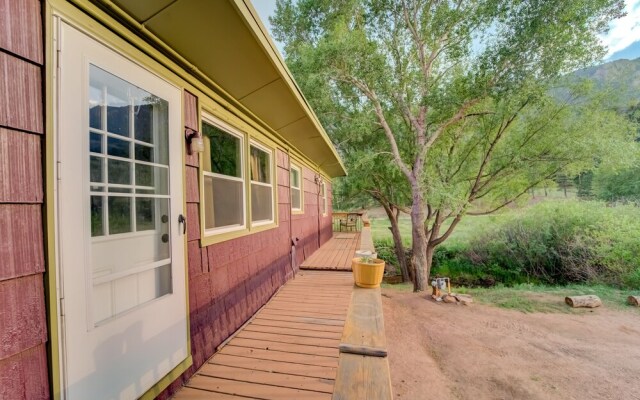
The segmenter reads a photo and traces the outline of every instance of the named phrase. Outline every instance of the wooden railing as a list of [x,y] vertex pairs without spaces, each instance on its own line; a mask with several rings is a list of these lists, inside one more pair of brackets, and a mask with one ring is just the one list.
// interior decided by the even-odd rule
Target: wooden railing
[[365,212],[353,211],[355,212],[333,212],[332,220],[333,232],[360,232],[363,226],[363,222],[362,217]]
[[[339,362],[332,400],[389,400],[393,399],[391,386],[389,365],[387,355],[386,341],[380,289],[367,289],[354,286],[340,346]],[[366,214],[363,219],[360,248],[364,250],[374,250],[370,228]]]

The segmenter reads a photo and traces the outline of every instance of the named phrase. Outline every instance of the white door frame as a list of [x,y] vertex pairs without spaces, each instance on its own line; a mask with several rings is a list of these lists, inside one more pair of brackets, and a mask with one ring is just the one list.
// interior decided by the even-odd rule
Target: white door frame
[[[81,209],[80,226],[88,227],[88,168],[82,168],[88,164],[88,112],[86,107],[88,94],[88,65],[95,52],[110,55],[106,65],[118,66],[120,71],[131,70],[142,71],[143,80],[135,79],[131,82],[156,91],[152,82],[160,82],[167,88],[172,87],[170,96],[169,126],[170,168],[172,176],[170,181],[171,205],[171,231],[172,293],[123,313],[104,325],[115,325],[116,335],[109,338],[111,342],[93,355],[95,366],[102,366],[97,354],[106,359],[112,358],[113,349],[122,349],[123,365],[110,369],[108,375],[123,374],[131,377],[131,386],[117,389],[119,394],[107,398],[136,398],[154,385],[175,367],[188,358],[188,320],[186,300],[186,281],[185,262],[186,240],[177,221],[178,214],[185,214],[183,197],[182,120],[182,93],[181,89],[88,35],[56,17],[57,39],[61,51],[53,85],[56,95],[54,149],[56,170],[55,175],[56,242],[58,265],[58,291],[60,330],[60,354],[63,398],[73,398],[74,385],[83,386],[74,381],[74,367],[70,363],[69,357],[76,340],[69,329],[80,322],[69,322],[82,317],[87,333],[91,334],[91,325],[86,318],[90,315],[87,305],[78,301],[78,295],[72,296],[70,287],[76,284],[75,291],[79,292],[77,285],[84,283],[85,299],[91,286],[87,273],[91,237],[80,243],[70,243],[69,226],[70,206],[63,203],[72,203],[76,210]],[[161,354],[162,359],[157,360],[154,370],[137,377],[128,375],[131,360],[126,360],[126,355],[154,340],[161,342],[160,348],[175,341],[171,338],[163,338],[152,330],[158,328],[162,331],[171,328],[172,337],[179,336],[180,345],[170,354]],[[78,196],[64,197],[73,183],[74,171],[82,171],[80,181],[84,188]],[[161,317],[155,327],[148,330],[142,317],[154,310]],[[74,51],[76,56],[80,56],[84,71],[68,72],[71,68],[78,68],[68,59]],[[74,106],[65,98],[68,90],[77,93],[81,93]],[[79,157],[69,158],[70,147],[74,142],[80,144]],[[182,315],[172,324],[163,323],[167,315],[177,311]],[[68,118],[73,108],[81,111],[72,123]],[[85,266],[84,271],[72,270],[70,265],[79,262]],[[114,388],[108,376],[101,376],[106,388]],[[88,47],[71,45],[67,40],[84,42]],[[96,386],[92,398],[97,398],[102,388]],[[75,126],[82,136],[74,137],[71,132]],[[76,392],[81,397],[85,388]],[[103,325],[98,325],[94,330],[103,329]],[[124,73],[127,78],[133,73]],[[82,349],[91,352],[96,349]],[[98,368],[93,375],[100,373]]]

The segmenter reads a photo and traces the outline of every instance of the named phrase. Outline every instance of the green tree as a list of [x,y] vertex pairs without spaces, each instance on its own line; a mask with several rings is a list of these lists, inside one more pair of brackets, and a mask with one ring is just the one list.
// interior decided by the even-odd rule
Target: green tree
[[[500,0],[449,1],[404,0],[278,0],[276,14],[272,20],[275,38],[284,43],[287,62],[314,107],[332,101],[338,114],[345,109],[369,117],[378,128],[368,131],[369,137],[382,136],[388,154],[408,186],[411,198],[412,254],[415,271],[414,290],[425,290],[435,248],[447,239],[460,220],[467,214],[494,211],[519,198],[530,188],[564,170],[580,169],[602,142],[590,135],[588,140],[571,143],[565,140],[582,139],[577,128],[584,121],[571,113],[568,104],[558,104],[544,95],[547,83],[562,74],[593,62],[605,54],[596,35],[605,30],[610,20],[621,15],[624,4],[621,0],[530,0],[526,1]],[[332,115],[329,122],[339,120],[339,115]],[[325,123],[331,134],[333,125]],[[569,143],[576,149],[568,152]]]

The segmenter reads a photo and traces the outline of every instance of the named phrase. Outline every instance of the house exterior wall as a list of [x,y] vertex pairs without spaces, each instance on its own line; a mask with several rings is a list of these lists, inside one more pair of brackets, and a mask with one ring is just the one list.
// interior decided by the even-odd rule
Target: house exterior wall
[[[46,207],[45,200],[50,193],[45,192],[44,174],[46,169],[55,167],[50,160],[45,166],[45,81],[53,78],[45,76],[43,21],[43,3],[39,0],[0,0],[0,399],[45,399],[51,396],[50,368],[57,369],[58,358],[48,359],[47,346],[58,347],[59,343],[48,343],[47,318],[55,319],[57,315],[49,315],[45,299],[45,272],[56,273],[45,261],[45,208],[54,213],[52,206]],[[304,197],[303,213],[291,214],[289,179],[290,157],[285,148],[277,147],[275,154],[278,227],[202,247],[200,225],[199,160],[197,155],[185,155],[185,191],[187,223],[189,318],[193,365],[158,397],[167,399],[213,354],[218,346],[249,319],[293,274],[303,260],[331,237],[331,185],[327,181],[328,215],[318,211],[318,187],[315,182],[316,172],[307,164],[295,161],[302,169]],[[189,93],[192,88],[187,85],[183,100],[184,126],[199,131],[199,95]],[[291,238],[298,238],[295,264],[291,266]]]
[[[188,279],[190,330],[193,365],[177,380],[172,383],[158,398],[165,399],[169,397],[215,353],[217,347],[254,315],[286,281],[292,278],[300,263],[322,244],[331,238],[332,233],[330,199],[330,183],[326,183],[329,202],[327,215],[318,217],[318,187],[314,182],[315,172],[307,166],[303,165],[304,212],[292,216],[289,187],[290,183],[289,173],[290,157],[285,150],[278,148],[275,153],[278,227],[273,228],[207,246],[202,246],[200,225],[199,160],[197,154],[185,154],[186,176]],[[184,114],[185,128],[199,130],[198,97],[185,90],[184,95]],[[291,237],[300,239],[296,247],[297,262],[292,270],[291,264]]]
[[43,179],[44,118],[42,84],[43,65],[44,61],[42,26],[42,6],[40,0],[0,0],[0,371],[0,399],[38,399],[49,398],[49,388],[47,358],[47,332],[44,284],[45,259],[43,220],[44,185]]

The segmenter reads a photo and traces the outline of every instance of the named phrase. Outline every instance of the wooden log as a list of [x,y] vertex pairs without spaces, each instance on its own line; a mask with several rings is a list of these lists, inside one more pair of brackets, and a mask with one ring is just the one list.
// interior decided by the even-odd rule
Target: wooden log
[[459,302],[464,305],[467,305],[473,303],[473,300],[471,296],[469,295],[463,294],[459,294],[455,296],[458,301]]
[[388,354],[386,349],[382,348],[376,348],[364,346],[357,346],[345,343],[341,343],[339,346],[340,353],[358,354],[359,355],[377,357],[386,357]]
[[628,304],[633,306],[640,307],[640,296],[636,296],[630,295],[632,296],[628,296]]
[[574,308],[584,307],[587,308],[593,308],[601,306],[602,302],[598,296],[592,295],[584,295],[580,296],[569,296],[565,298],[565,303]]
[[446,303],[457,303],[457,299],[453,296],[445,294],[445,295],[442,296],[442,300]]

